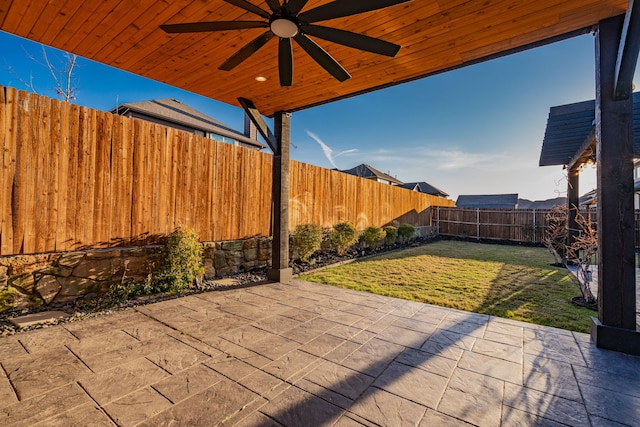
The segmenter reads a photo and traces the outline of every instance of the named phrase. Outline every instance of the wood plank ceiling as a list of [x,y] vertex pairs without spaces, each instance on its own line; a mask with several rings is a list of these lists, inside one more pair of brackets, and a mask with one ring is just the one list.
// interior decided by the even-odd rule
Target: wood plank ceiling
[[[363,14],[322,22],[323,25],[365,34],[398,44],[403,47],[394,59],[320,40],[315,40],[353,76],[340,84],[294,43],[294,69],[293,86],[285,88],[278,86],[277,41],[273,40],[232,71],[219,71],[218,66],[248,42],[263,32],[263,28],[227,31],[213,33],[167,34],[158,28],[160,24],[208,21],[256,20],[257,16],[221,0],[74,0],[0,0],[0,29],[36,41],[115,67],[234,105],[239,97],[251,98],[262,114],[271,115],[277,111],[293,111],[417,78],[457,67],[524,46],[594,26],[599,20],[625,13],[627,0],[418,0]],[[303,11],[329,2],[329,0],[310,0]],[[264,0],[249,0],[256,5],[268,10]],[[255,81],[259,75],[267,78],[264,82]]]

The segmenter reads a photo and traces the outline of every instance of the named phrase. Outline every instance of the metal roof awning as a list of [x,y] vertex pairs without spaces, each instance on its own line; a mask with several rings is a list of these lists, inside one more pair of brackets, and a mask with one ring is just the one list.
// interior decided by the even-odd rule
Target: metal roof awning
[[[595,140],[595,100],[590,100],[576,103],[553,107],[550,110],[538,166],[570,165],[573,160],[577,160],[582,156],[593,154],[585,151],[592,150],[595,155],[595,148],[591,147]],[[633,96],[633,119],[634,155],[640,158],[640,92],[635,92]]]

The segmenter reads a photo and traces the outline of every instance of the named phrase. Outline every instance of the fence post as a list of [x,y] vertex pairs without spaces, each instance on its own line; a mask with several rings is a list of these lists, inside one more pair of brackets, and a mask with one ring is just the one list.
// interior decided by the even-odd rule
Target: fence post
[[480,209],[478,208],[476,208],[476,228],[477,240],[481,239],[480,238],[479,233],[480,235],[480,218],[479,213]]
[[533,242],[534,244],[537,242],[536,233],[536,213],[536,209],[533,209]]
[[437,211],[436,228],[436,235],[439,235],[440,217],[440,206],[437,206]]

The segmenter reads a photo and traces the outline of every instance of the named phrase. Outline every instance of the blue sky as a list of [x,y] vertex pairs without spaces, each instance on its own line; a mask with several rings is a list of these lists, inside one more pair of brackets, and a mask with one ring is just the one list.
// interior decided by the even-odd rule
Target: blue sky
[[[404,181],[426,181],[451,195],[454,200],[461,194],[517,193],[523,198],[538,200],[564,195],[566,191],[566,179],[561,167],[537,167],[549,107],[595,98],[593,35],[585,35],[580,37],[364,95],[294,113],[292,117],[292,159],[329,168],[347,169],[362,163],[367,163]],[[175,98],[239,130],[243,128],[243,113],[241,109],[81,58],[76,71],[79,104],[102,110],[112,110],[117,104],[170,97]],[[21,80],[31,81],[40,95],[54,96],[53,84],[46,67],[29,58],[27,52],[37,59],[41,57],[41,47],[33,42],[0,32],[0,84],[25,89]],[[595,170],[588,169],[581,177],[581,194],[595,187]],[[638,72],[634,81],[638,87]]]

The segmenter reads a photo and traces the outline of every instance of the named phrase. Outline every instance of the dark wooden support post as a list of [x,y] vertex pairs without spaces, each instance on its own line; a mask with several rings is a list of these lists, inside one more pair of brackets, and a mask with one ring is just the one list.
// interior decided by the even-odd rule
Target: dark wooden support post
[[291,282],[292,277],[292,270],[289,266],[289,216],[288,211],[290,188],[290,113],[279,111],[274,114],[274,132],[272,133],[252,101],[245,98],[237,98],[245,113],[245,129],[247,129],[247,118],[264,139],[274,153],[272,169],[272,232],[273,236],[272,253],[272,266],[267,272],[267,279],[285,283]]
[[[579,175],[578,168],[573,168],[569,169],[568,176],[567,205],[567,221],[568,231],[566,245],[568,246],[572,245],[579,234],[578,224],[576,220],[579,209]],[[566,253],[565,258],[566,260]]]
[[597,174],[598,258],[598,319],[592,320],[591,337],[598,347],[640,355],[640,334],[636,333],[634,235],[634,211],[633,198],[634,192],[632,150],[632,104],[630,98],[617,100],[615,96],[617,55],[625,16],[618,16],[600,22],[596,40],[596,126],[598,170]]
[[274,119],[274,134],[277,145],[273,160],[272,196],[273,202],[273,233],[272,268],[267,271],[267,276],[269,280],[286,283],[291,281],[292,275],[292,270],[289,266],[289,214],[288,209],[290,188],[290,113],[282,112],[276,112]]

